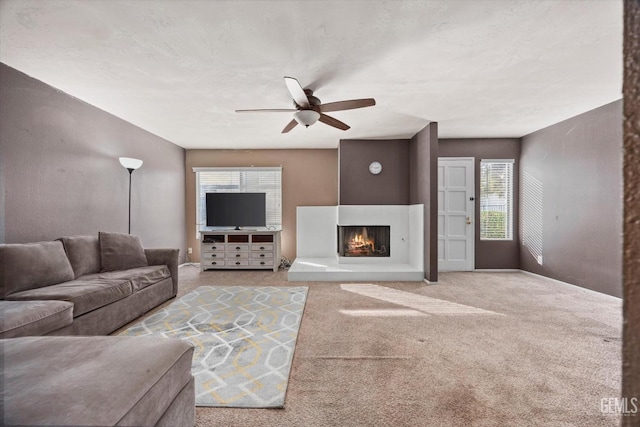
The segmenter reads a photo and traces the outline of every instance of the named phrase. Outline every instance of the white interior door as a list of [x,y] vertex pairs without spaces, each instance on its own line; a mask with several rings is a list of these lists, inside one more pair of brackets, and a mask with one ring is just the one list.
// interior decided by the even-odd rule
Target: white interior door
[[474,203],[475,195],[474,170],[475,160],[471,158],[439,158],[438,164],[438,271],[472,271],[475,265],[474,260],[474,238],[475,234],[474,217]]

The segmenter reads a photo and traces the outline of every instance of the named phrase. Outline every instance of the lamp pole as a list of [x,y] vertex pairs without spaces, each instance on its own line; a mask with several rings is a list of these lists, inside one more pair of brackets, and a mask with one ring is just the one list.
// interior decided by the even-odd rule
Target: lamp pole
[[129,191],[128,212],[128,234],[131,234],[131,190],[132,176],[132,172],[136,169],[130,168],[126,168],[129,172]]
[[128,233],[131,234],[131,203],[132,181],[132,172],[142,166],[143,161],[138,159],[124,157],[120,157],[119,160],[121,165],[126,168],[129,173],[129,188],[128,211]]

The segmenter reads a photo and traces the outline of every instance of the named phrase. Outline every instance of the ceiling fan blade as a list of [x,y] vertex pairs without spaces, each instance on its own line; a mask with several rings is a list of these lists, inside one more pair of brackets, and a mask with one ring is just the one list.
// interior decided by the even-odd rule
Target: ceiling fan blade
[[340,111],[361,108],[368,107],[376,105],[375,99],[371,98],[367,98],[365,99],[358,99],[342,101],[327,103],[320,106],[321,111],[324,112]]
[[325,114],[321,114],[319,120],[320,121],[328,125],[345,131],[351,128],[349,126],[342,122],[332,117]]
[[290,131],[292,129],[298,124],[296,120],[294,119],[290,122],[289,122],[283,130],[282,133],[286,133]]
[[302,87],[299,83],[295,78],[285,76],[284,78],[287,87],[295,103],[304,109],[310,107],[308,99]]
[[234,111],[238,113],[251,112],[295,112],[299,110],[293,109],[243,109],[241,110],[236,110]]

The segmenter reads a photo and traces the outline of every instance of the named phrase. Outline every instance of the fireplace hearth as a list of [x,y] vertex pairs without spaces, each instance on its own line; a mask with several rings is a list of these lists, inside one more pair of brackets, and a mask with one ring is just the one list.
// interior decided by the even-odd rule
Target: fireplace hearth
[[390,257],[390,226],[374,226],[368,225],[366,226],[359,225],[355,226],[338,226],[338,252],[341,257]]
[[[424,276],[424,205],[345,205],[341,206],[298,206],[297,211],[297,257],[286,275],[290,281],[317,281],[349,283],[357,282],[400,281],[411,281],[422,282]],[[373,229],[375,225],[384,225],[383,236],[377,235]],[[339,230],[340,225],[354,228],[342,230],[342,237]],[[364,243],[375,238],[375,243]]]

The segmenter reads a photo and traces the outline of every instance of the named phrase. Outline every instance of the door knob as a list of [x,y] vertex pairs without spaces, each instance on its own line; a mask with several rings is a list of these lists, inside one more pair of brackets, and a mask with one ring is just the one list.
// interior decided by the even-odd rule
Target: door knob
[[470,217],[467,217],[466,220],[466,224],[469,225],[471,224],[471,220]]

